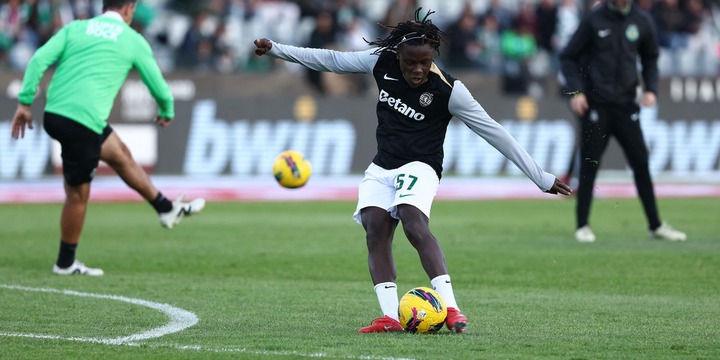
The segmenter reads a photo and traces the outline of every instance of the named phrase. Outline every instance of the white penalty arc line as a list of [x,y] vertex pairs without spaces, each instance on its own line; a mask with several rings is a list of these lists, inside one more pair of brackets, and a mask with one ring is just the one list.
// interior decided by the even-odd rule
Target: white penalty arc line
[[38,288],[0,284],[0,288],[15,290],[60,294],[74,296],[114,300],[142,306],[160,311],[167,315],[170,319],[165,325],[142,332],[123,337],[109,338],[65,337],[51,335],[20,333],[0,333],[0,336],[40,338],[45,339],[62,339],[74,341],[98,343],[102,344],[115,345],[129,344],[138,341],[151,339],[161,337],[173,333],[181,331],[198,323],[199,319],[196,314],[189,311],[165,304],[121,296],[99,294],[80,292],[72,290],[64,290],[49,288]]
[[3,284],[0,284],[0,288],[12,290],[39,292],[121,301],[150,308],[161,311],[169,317],[170,321],[163,326],[151,329],[147,331],[123,337],[111,338],[70,337],[55,335],[24,333],[0,333],[1,337],[20,337],[40,339],[61,340],[96,343],[109,345],[140,346],[154,348],[168,348],[180,350],[188,350],[202,352],[225,353],[242,353],[263,356],[294,356],[312,358],[335,358],[353,360],[415,360],[410,358],[365,355],[349,356],[340,356],[324,353],[304,353],[293,351],[273,351],[255,350],[242,347],[210,347],[195,345],[163,344],[146,344],[139,341],[161,337],[165,335],[181,331],[198,323],[199,318],[192,312],[169,305],[139,299],[120,296],[79,292],[72,290],[64,290],[49,288],[37,288]]

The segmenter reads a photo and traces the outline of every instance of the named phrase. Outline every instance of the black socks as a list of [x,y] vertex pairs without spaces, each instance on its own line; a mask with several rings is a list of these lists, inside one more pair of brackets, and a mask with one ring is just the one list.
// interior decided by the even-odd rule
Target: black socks
[[68,244],[61,240],[60,244],[60,248],[58,258],[56,265],[61,268],[67,268],[71,266],[75,260],[75,256],[77,244]]
[[159,192],[156,198],[152,201],[150,201],[150,203],[156,211],[158,213],[163,213],[168,212],[172,210],[173,206],[172,202],[168,199],[160,192]]

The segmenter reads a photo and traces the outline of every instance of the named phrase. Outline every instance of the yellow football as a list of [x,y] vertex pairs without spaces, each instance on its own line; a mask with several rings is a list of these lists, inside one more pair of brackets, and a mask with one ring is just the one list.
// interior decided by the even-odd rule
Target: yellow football
[[310,162],[298,151],[288,150],[279,154],[274,161],[273,168],[273,173],[276,180],[280,185],[286,188],[298,188],[304,186],[310,177],[312,170]]
[[407,332],[414,333],[435,333],[442,329],[446,319],[447,313],[447,309],[444,300],[437,292],[432,289],[425,287],[417,287],[410,290],[401,297],[399,304],[399,321]]

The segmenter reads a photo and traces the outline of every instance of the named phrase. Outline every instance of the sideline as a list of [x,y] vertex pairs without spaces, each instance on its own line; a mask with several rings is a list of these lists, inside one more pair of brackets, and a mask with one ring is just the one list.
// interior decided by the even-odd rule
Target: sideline
[[[223,177],[209,178],[153,176],[152,181],[169,199],[183,193],[190,198],[202,197],[211,202],[244,201],[353,201],[357,199],[357,188],[363,177],[352,176],[311,178],[306,186],[296,189],[286,189],[279,186],[272,177]],[[498,178],[478,177],[443,177],[435,200],[527,199],[562,199],[559,197],[543,193],[528,179],[523,176]],[[50,177],[45,179],[7,182],[0,181],[0,203],[62,203],[65,197],[61,177]],[[705,181],[671,180],[659,179],[655,180],[655,193],[658,198],[720,198],[720,178],[709,178]],[[116,176],[101,176],[93,181],[90,199],[94,202],[115,202],[142,201],[141,197],[129,188]],[[610,178],[598,178],[594,192],[596,198],[636,198],[636,190],[632,178],[627,176],[619,176]]]

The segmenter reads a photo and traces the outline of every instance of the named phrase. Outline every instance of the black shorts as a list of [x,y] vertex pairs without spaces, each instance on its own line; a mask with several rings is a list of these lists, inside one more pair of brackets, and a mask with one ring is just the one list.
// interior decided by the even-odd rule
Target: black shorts
[[45,112],[43,126],[48,135],[60,143],[64,178],[68,185],[75,186],[89,182],[93,179],[100,160],[102,144],[112,132],[112,128],[108,124],[104,129],[102,134],[98,134],[77,122],[63,116],[52,113]]

